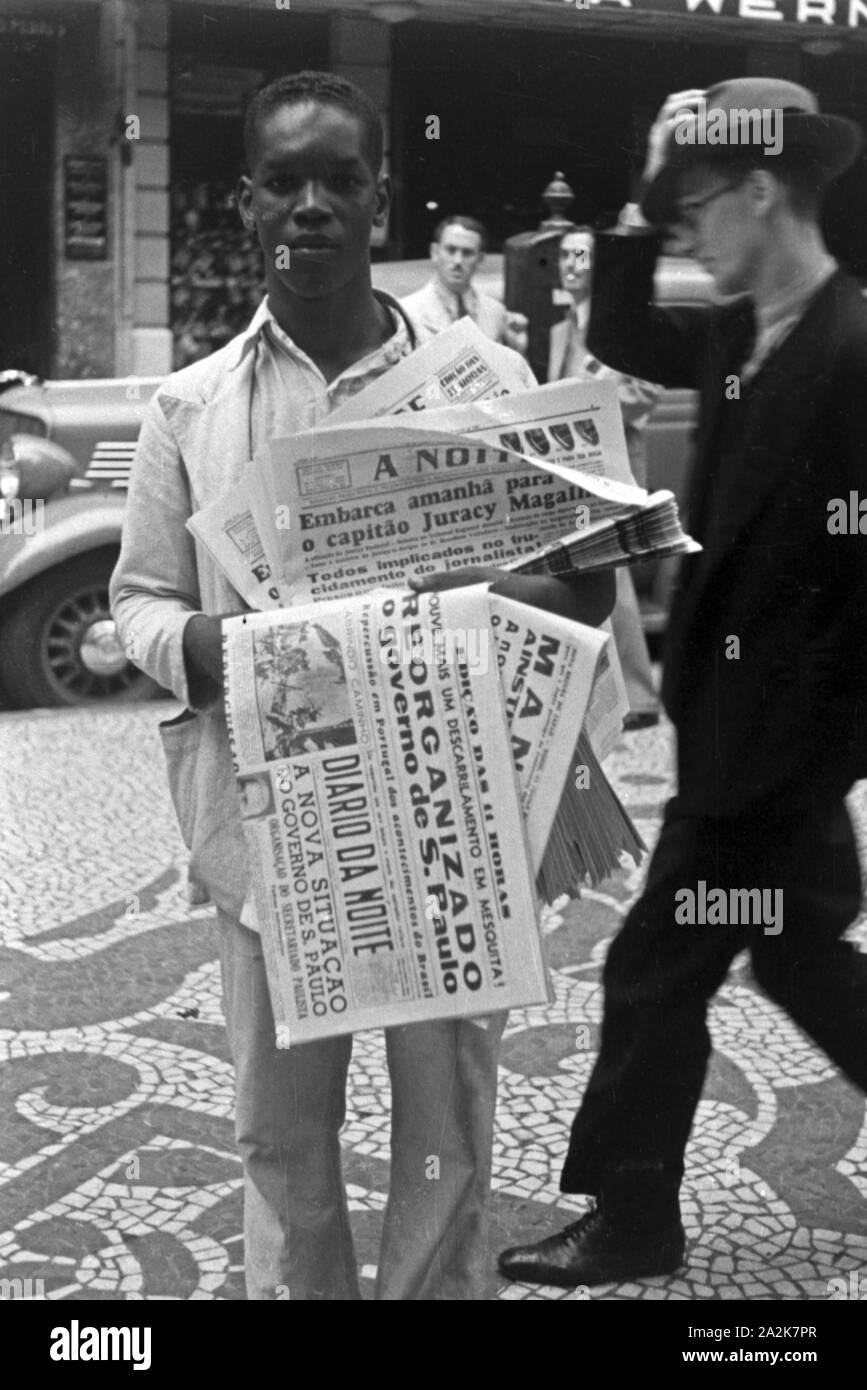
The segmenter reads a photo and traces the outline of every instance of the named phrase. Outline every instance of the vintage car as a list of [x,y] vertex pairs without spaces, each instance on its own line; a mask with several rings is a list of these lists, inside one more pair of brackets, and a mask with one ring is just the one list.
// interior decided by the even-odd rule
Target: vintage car
[[[73,705],[146,698],[155,693],[154,683],[132,664],[118,642],[108,606],[108,582],[118,554],[129,471],[144,410],[160,378],[44,381],[13,370],[0,373],[0,490],[4,509],[0,532],[0,701],[8,707]],[[695,405],[691,391],[665,391],[648,428],[649,486],[670,488],[682,497]],[[668,305],[700,302],[710,298],[709,281],[692,261],[664,257],[657,277],[657,300]],[[671,566],[647,566],[636,576],[647,630],[652,634],[663,628]],[[378,263],[374,269],[375,284],[399,297],[417,289],[430,273],[429,261]],[[502,257],[490,256],[476,283],[487,292],[502,293]]]

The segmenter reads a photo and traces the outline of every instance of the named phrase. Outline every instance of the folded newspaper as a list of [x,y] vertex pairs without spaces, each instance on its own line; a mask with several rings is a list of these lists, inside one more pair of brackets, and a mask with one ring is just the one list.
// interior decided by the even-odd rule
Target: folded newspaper
[[[223,624],[229,731],[253,873],[254,897],[280,1046],[370,1027],[489,1012],[541,1002],[548,996],[540,941],[536,884],[549,872],[551,833],[564,785],[576,779],[575,738],[606,670],[607,635],[473,587],[426,595],[382,589],[354,598],[232,619]],[[589,795],[598,771],[586,733],[580,797]]]
[[645,493],[605,476],[584,475],[549,463],[544,471],[533,459],[471,435],[432,428],[420,418],[388,418],[340,427],[325,427],[274,442],[251,502],[268,565],[295,603],[361,592],[382,584],[400,585],[436,570],[458,570],[473,564],[499,566],[527,555],[575,530],[576,517],[621,516],[643,504]]
[[533,382],[532,374],[517,354],[495,343],[468,317],[463,317],[354,395],[329,415],[329,423],[345,423],[373,418],[495,398],[524,390]]
[[561,577],[676,555],[696,552],[702,548],[681,530],[676,499],[670,491],[661,490],[651,494],[642,508],[628,515],[602,518],[542,547],[532,554],[507,562],[502,568],[524,574],[548,574]]
[[[564,894],[577,897],[585,883],[598,884],[618,869],[621,855],[629,854],[637,865],[646,847],[599,765],[621,733],[626,696],[611,634],[490,593],[489,599],[512,745],[540,896],[550,905]],[[530,794],[545,774],[545,796]]]
[[[446,337],[445,333],[352,399],[349,407],[388,410],[398,399],[399,413],[334,424],[346,407],[318,428],[273,441],[238,486],[194,515],[188,525],[248,604],[259,609],[366,591],[379,584],[404,584],[412,577],[479,564],[520,568],[523,559],[553,573],[627,563],[659,554],[684,554],[698,548],[681,529],[672,494],[647,492],[633,485],[615,382],[565,382],[420,412],[427,393],[421,358]],[[488,392],[507,389],[492,368],[483,381]],[[410,368],[416,369],[415,407],[406,409]],[[398,389],[386,385],[400,373]]]
[[[484,336],[471,319],[465,318],[432,339],[329,415],[329,423],[353,420],[380,415],[416,412],[431,407],[479,401],[526,389],[530,373],[521,359]],[[272,572],[252,510],[261,460],[250,464],[250,475],[235,489],[190,519],[190,528],[246,602],[255,609],[275,608],[290,600],[288,593]]]

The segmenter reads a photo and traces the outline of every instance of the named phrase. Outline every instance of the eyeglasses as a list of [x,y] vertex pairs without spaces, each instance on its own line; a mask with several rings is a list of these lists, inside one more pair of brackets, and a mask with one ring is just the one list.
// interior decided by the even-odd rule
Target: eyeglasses
[[692,202],[689,206],[678,208],[675,213],[674,225],[693,231],[697,230],[699,223],[699,218],[697,214],[725,193],[739,186],[740,181],[731,181],[714,190],[703,198]]

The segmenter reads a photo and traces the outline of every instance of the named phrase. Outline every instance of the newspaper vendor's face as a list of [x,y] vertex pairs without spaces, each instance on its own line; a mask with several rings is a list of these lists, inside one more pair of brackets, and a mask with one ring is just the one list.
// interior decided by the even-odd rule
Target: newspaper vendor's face
[[257,233],[264,255],[268,292],[286,291],[309,299],[333,294],[360,276],[369,276],[369,245],[372,226],[384,225],[389,205],[389,182],[370,166],[362,125],[350,112],[312,100],[278,107],[259,126],[250,177],[241,178],[238,198],[245,225]]

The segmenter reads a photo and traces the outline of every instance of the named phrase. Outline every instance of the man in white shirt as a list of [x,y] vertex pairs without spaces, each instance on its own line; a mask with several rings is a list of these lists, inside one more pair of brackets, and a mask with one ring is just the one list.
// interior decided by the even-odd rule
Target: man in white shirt
[[[248,1299],[357,1300],[360,1295],[339,1143],[352,1038],[345,1036],[278,1050],[255,914],[247,903],[250,873],[223,703],[222,618],[245,609],[241,599],[185,525],[191,515],[232,488],[271,438],[315,425],[343,400],[398,362],[414,345],[410,327],[395,301],[371,288],[369,245],[372,226],[384,225],[390,201],[389,180],[381,173],[382,134],[376,110],[354,84],[328,74],[305,72],[273,82],[253,99],[244,131],[250,174],[239,185],[242,219],[263,247],[267,294],[247,329],[217,353],[170,376],[148,405],[132,469],[121,553],[111,585],[111,602],[122,642],[137,663],[188,708],[161,729],[172,795],[191,858],[191,874],[215,902],[220,933],[224,1011],[236,1075],[236,1139],[244,1169],[245,1265]],[[498,1014],[484,1026],[464,1018],[385,1030],[393,1106],[390,1177],[375,1296],[384,1300],[472,1300],[483,1295],[486,1257],[485,1209],[490,1173],[499,1041],[506,1016]],[[613,584],[591,577],[572,582],[509,575],[498,583],[498,592],[590,623],[603,621],[613,602]],[[247,788],[243,811],[253,815],[263,802]]]
[[[631,470],[639,487],[647,486],[647,466],[643,431],[662,390],[654,384],[613,371],[587,351],[586,334],[589,319],[594,240],[591,228],[577,227],[564,234],[559,247],[559,267],[562,289],[572,298],[567,316],[551,327],[548,382],[571,378],[615,378],[617,383]],[[610,621],[621,663],[629,704],[624,728],[631,729],[659,723],[659,702],[632,577],[625,566],[616,570],[617,602]]]
[[527,318],[521,314],[508,312],[498,300],[474,288],[471,282],[484,257],[486,234],[483,225],[474,218],[458,215],[442,220],[435,230],[430,252],[435,276],[422,288],[400,301],[423,342],[468,315],[487,336],[526,355],[527,347]]

